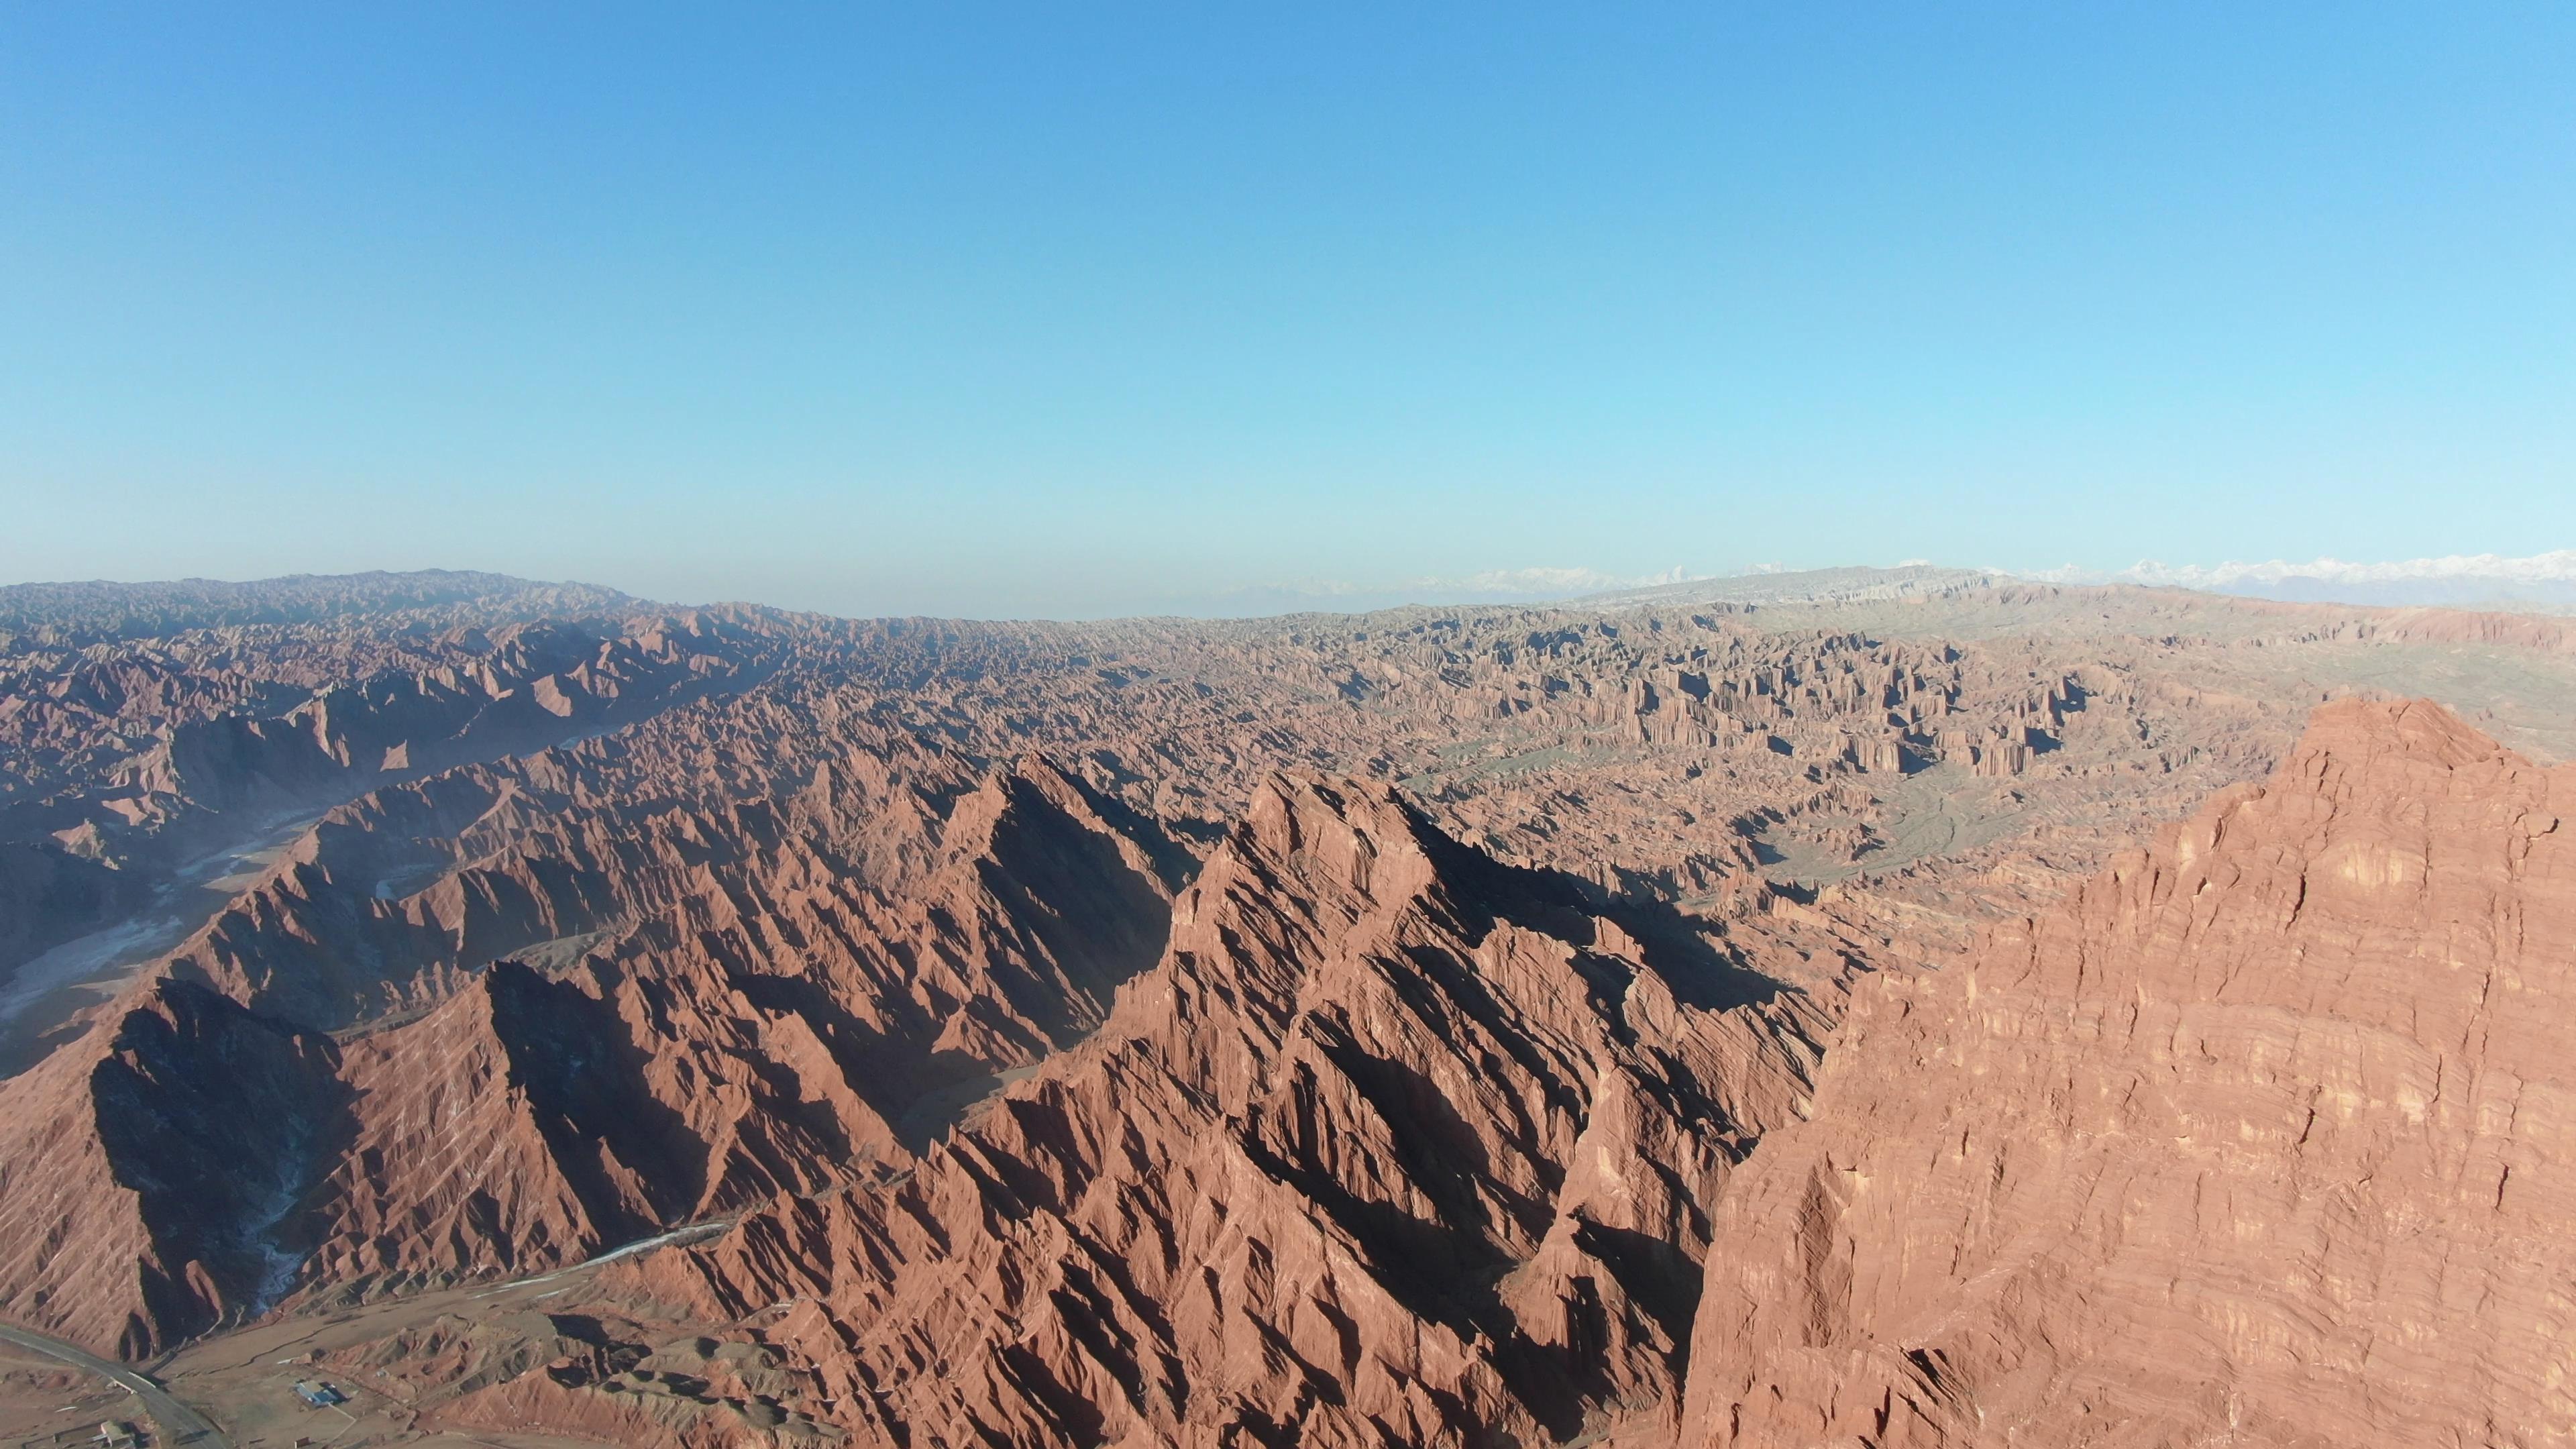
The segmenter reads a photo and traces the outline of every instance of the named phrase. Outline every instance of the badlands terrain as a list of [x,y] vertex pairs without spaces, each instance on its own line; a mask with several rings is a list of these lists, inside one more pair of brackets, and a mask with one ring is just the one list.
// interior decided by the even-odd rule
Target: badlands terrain
[[2576,1434],[2576,766],[2576,620],[2350,608],[1906,568],[1702,581],[1557,605],[1085,624],[855,621],[459,573],[0,589],[0,1435],[40,1443],[126,1417],[202,1443],[788,1445],[2558,1445]]

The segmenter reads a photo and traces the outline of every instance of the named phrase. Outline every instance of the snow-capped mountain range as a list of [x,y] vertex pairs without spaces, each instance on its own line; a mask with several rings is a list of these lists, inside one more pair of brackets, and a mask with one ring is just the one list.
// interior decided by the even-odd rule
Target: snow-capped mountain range
[[2280,560],[2173,566],[2149,560],[2115,572],[2068,567],[2023,575],[2052,582],[2079,583],[2115,582],[2177,587],[2248,596],[2370,605],[2498,605],[2576,610],[2576,548],[2520,557],[2484,553],[2366,564],[2324,557],[2303,563]]

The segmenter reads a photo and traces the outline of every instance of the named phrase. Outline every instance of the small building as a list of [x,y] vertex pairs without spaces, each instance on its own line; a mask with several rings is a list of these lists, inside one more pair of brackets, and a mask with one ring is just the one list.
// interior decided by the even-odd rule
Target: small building
[[140,1435],[132,1425],[118,1421],[101,1421],[94,1441],[108,1449],[138,1449],[141,1443]]
[[345,1401],[346,1395],[327,1382],[316,1380],[308,1380],[295,1383],[292,1387],[296,1395],[312,1408],[323,1408],[335,1406]]

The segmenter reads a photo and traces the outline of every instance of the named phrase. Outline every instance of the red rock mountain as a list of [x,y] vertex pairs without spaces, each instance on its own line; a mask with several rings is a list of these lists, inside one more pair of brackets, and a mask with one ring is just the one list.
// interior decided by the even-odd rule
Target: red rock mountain
[[[870,763],[773,807],[739,800],[722,815],[673,811],[642,828],[573,810],[574,823],[625,863],[594,892],[508,852],[480,878],[446,878],[447,913],[362,897],[372,913],[356,918],[313,859],[292,863],[87,1038],[6,1087],[0,1131],[0,1231],[9,1245],[0,1310],[35,1325],[139,1354],[305,1287],[344,1298],[562,1263],[660,1228],[902,1164],[941,1117],[939,1095],[1041,1059],[1098,1025],[1119,982],[1150,965],[1166,933],[1170,844],[1039,760],[955,794],[919,794]],[[393,937],[353,926],[392,923],[452,945],[495,900],[590,910],[509,939],[613,922],[569,967],[544,973],[511,960],[469,972],[452,951],[408,960],[454,983],[433,1010],[339,1048],[270,1014],[273,1005],[335,1001],[313,990],[356,961],[394,962]],[[258,957],[270,972],[314,961],[292,993],[220,968],[243,933],[277,943]],[[902,888],[860,870],[854,851],[872,839]],[[499,797],[471,773],[448,781],[488,805]],[[955,765],[915,752],[934,787]]]
[[[682,611],[511,581],[439,577],[0,597],[0,1098],[0,1317],[141,1359],[209,1334],[177,1361],[211,1410],[267,1413],[251,1344],[296,1341],[383,1389],[371,1438],[459,1430],[675,1446],[1206,1444],[2284,1445],[2565,1443],[2568,1403],[2569,773],[2531,766],[2430,704],[2316,704],[2365,687],[2448,693],[2498,737],[2576,754],[2576,663],[2562,634],[2522,622],[1932,580],[1812,599],[1669,595],[1612,606],[1071,625],[832,620],[745,607]],[[690,1223],[713,1236],[527,1288],[500,1282]]]
[[2569,1346],[2576,1319],[2576,768],[2537,769],[2428,704],[2330,706],[2272,781],[2231,791],[2076,891],[2061,908],[2000,932],[1961,970],[1883,974],[1862,986],[1808,1121],[1771,1137],[1728,1194],[1694,1336],[1684,1443],[1718,1445],[2535,1445],[2568,1443],[2576,1412]]
[[0,1316],[141,1358],[195,1331],[282,1294],[298,1260],[279,1244],[323,1152],[344,1094],[331,1041],[254,1015],[227,998],[187,983],[161,982],[129,999],[119,1016],[11,1084],[0,1120]]
[[504,962],[420,1020],[367,1038],[347,1054],[353,1139],[322,1193],[308,1280],[346,1295],[546,1266],[785,1191],[811,1193],[873,1169],[901,1167],[937,1118],[941,1093],[1038,1060],[1097,1025],[1118,982],[1149,965],[1163,935],[1168,898],[1142,847],[1103,821],[1080,788],[1039,762],[994,778],[951,808],[937,862],[907,897],[893,902],[794,853],[752,878],[710,872],[706,886],[555,977]]
[[862,1443],[1537,1443],[1626,1418],[1674,1396],[1712,1210],[1744,1155],[1796,1112],[1839,997],[1843,959],[1758,937],[1769,964],[1808,990],[1753,971],[1678,919],[1619,920],[1565,879],[1506,867],[1445,837],[1382,785],[1283,780],[1266,787],[1175,908],[1163,962],[1127,986],[1101,1033],[1009,1089],[891,1185],[779,1202],[707,1249],[655,1265],[661,1284],[728,1318],[793,1303],[769,1333],[811,1364]]

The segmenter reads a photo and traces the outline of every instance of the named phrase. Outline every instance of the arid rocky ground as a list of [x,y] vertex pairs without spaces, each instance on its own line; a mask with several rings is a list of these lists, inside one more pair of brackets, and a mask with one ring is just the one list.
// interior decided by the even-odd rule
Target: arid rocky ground
[[[241,1443],[320,1437],[286,1386],[318,1374],[351,1390],[335,1444],[2556,1444],[2570,1442],[2576,946],[2576,629],[2563,619],[2276,604],[2139,588],[2065,589],[1920,568],[1712,582],[1566,606],[1080,625],[838,620],[748,607],[673,610],[599,590],[459,574],[0,592],[0,1319],[146,1364]],[[33,1434],[96,1386],[0,1360],[0,1414]],[[704,1225],[684,1241],[553,1276],[628,1242]]]

